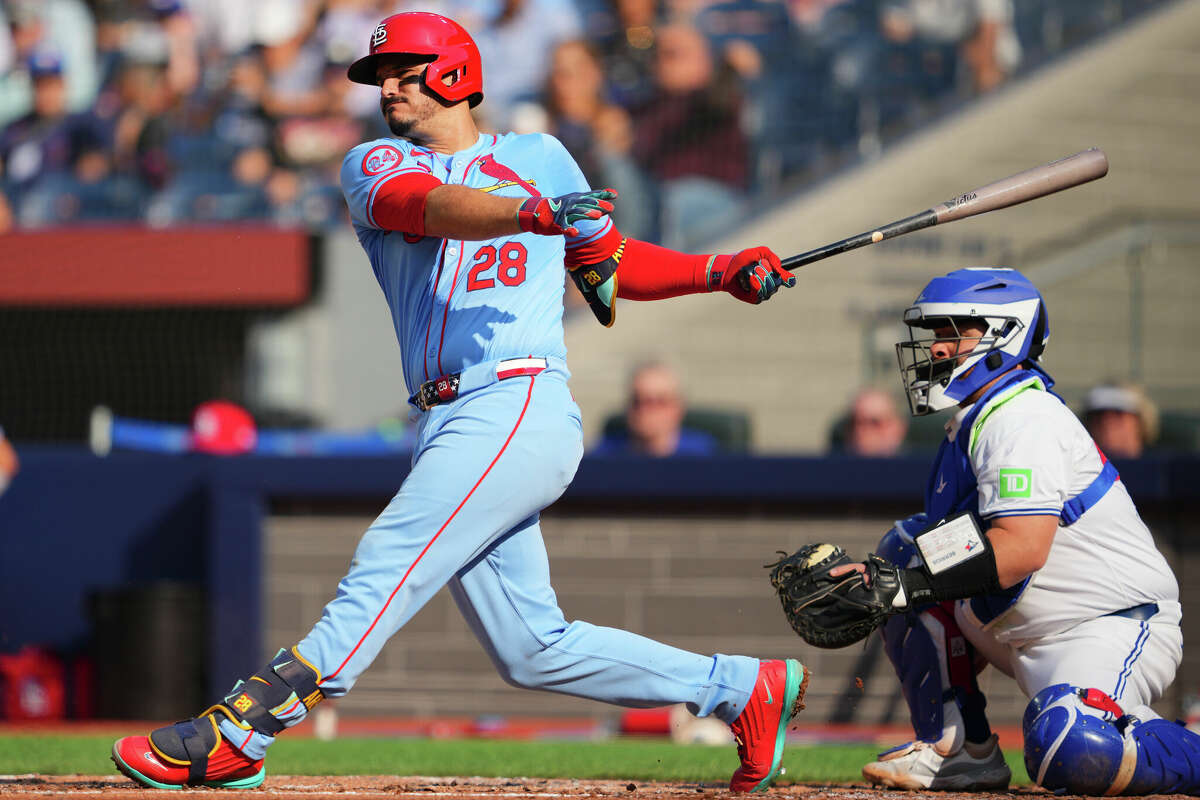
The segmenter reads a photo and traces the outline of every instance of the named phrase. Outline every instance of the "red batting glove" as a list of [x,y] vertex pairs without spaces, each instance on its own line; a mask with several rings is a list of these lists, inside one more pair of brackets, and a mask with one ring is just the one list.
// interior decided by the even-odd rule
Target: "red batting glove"
[[759,246],[743,250],[732,256],[722,278],[720,288],[728,292],[741,301],[752,304],[759,304],[769,299],[782,287],[792,288],[795,284],[795,276],[789,271],[782,268],[780,258],[767,247]]

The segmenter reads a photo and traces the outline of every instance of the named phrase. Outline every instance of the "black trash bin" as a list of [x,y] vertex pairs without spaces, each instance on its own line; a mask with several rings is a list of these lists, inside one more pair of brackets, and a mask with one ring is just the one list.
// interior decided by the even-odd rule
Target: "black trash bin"
[[205,593],[199,585],[179,582],[159,582],[153,584],[94,592],[91,599],[96,675],[96,712],[99,717],[118,719],[173,720],[186,718],[202,710],[206,691],[207,633]]

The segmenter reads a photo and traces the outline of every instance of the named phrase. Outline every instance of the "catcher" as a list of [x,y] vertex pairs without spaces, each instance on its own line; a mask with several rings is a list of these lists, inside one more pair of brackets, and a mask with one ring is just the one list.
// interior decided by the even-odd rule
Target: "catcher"
[[914,416],[957,406],[927,483],[924,512],[897,523],[863,564],[831,545],[809,545],[775,565],[771,577],[795,631],[815,646],[840,647],[862,639],[880,624],[887,653],[899,676],[916,737],[865,766],[862,774],[873,783],[908,789],[994,790],[1006,788],[1011,777],[987,718],[975,675],[988,662],[1014,679],[1030,701],[1023,716],[1024,758],[1030,778],[1047,789],[1075,794],[1200,794],[1200,737],[1149,709],[1173,680],[1183,652],[1177,582],[1115,471],[1062,400],[1049,390],[1054,383],[1039,361],[1049,336],[1046,308],[1036,287],[1011,269],[960,269],[931,281],[904,315],[911,339],[896,345],[903,379]]

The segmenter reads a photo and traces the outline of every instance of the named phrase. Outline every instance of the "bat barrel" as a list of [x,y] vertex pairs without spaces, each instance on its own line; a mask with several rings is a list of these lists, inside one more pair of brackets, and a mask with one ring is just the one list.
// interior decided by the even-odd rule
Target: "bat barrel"
[[1096,147],[1016,174],[963,194],[934,208],[937,223],[943,223],[1006,207],[1047,195],[1103,177],[1108,172],[1108,162],[1104,153]]
[[860,234],[782,260],[782,267],[791,270],[845,252],[924,228],[1024,202],[1103,177],[1108,172],[1108,162],[1104,153],[1096,147],[1016,174],[984,186],[927,210]]

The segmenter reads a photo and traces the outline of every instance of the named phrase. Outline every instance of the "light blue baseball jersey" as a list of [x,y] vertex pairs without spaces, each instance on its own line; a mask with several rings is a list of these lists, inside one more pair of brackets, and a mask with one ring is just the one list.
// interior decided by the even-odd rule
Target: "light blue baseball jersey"
[[[423,412],[414,443],[412,466],[398,493],[366,531],[335,597],[295,649],[319,675],[318,685],[327,698],[346,695],[391,637],[447,583],[469,625],[507,682],[637,708],[685,703],[696,714],[733,722],[748,702],[758,679],[759,660],[743,656],[696,654],[628,632],[567,619],[557,603],[539,522],[540,511],[558,498],[573,477],[583,451],[580,414],[567,385],[562,324],[565,248],[589,244],[613,231],[608,219],[580,222],[578,237],[519,234],[471,243],[383,231],[374,216],[374,200],[387,181],[417,170],[444,181],[511,196],[555,196],[588,189],[581,173],[558,141],[548,135],[483,136],[469,149],[446,157],[399,139],[379,139],[351,150],[343,165],[342,182],[356,230],[391,309],[410,391],[426,380],[505,359],[546,356],[546,368],[491,381]],[[248,757],[261,758],[275,737],[223,718],[217,722],[223,735]],[[299,723],[309,712],[304,702],[291,698],[269,712],[287,728]]]
[[[410,393],[426,381],[480,363],[522,356],[566,357],[562,326],[565,237],[520,233],[477,242],[416,236],[382,229],[373,217],[375,198],[390,179],[412,172],[428,173],[446,184],[459,184],[502,196],[527,197],[534,193],[550,197],[589,189],[577,165],[558,140],[546,134],[481,134],[474,147],[446,156],[402,139],[385,137],[352,148],[342,164],[341,181],[354,227],[388,303],[402,353],[406,380]],[[571,239],[571,246],[596,240],[612,229],[609,217],[578,222],[579,236]]]

